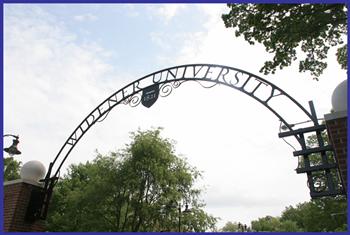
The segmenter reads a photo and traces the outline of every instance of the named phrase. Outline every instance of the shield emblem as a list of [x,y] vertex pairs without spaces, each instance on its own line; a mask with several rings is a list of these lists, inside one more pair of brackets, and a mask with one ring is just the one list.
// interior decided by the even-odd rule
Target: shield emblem
[[154,84],[154,85],[147,87],[144,89],[142,94],[141,101],[142,105],[143,105],[148,108],[152,106],[157,100],[159,95],[159,86],[158,84]]

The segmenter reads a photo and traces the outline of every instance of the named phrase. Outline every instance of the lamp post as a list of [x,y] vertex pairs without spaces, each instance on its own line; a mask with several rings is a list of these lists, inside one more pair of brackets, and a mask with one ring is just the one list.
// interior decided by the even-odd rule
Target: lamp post
[[245,223],[244,225],[239,222],[238,225],[238,229],[242,231],[240,232],[246,232],[250,231],[250,229]]
[[181,217],[182,213],[189,213],[192,211],[188,208],[188,204],[186,202],[185,207],[185,208],[182,212],[182,206],[180,202],[178,205],[178,214],[179,212],[178,219],[178,232],[181,232]]
[[13,142],[11,146],[6,148],[4,148],[4,151],[8,153],[11,157],[14,155],[18,155],[22,153],[18,150],[17,146],[19,142],[19,136],[14,135],[10,134],[6,134],[2,136],[5,137],[13,137]]

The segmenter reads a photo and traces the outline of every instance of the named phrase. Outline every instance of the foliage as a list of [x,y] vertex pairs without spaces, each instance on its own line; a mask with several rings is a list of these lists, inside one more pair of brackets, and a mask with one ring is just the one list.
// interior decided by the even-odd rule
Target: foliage
[[241,232],[248,231],[249,233],[250,229],[247,225],[246,225],[239,222],[230,222],[230,221],[226,223],[220,230],[222,232]]
[[300,231],[300,228],[298,227],[296,222],[290,220],[286,220],[282,221],[279,217],[265,216],[267,217],[260,218],[251,222],[253,231],[262,232],[296,232]]
[[299,203],[295,208],[292,206],[287,207],[282,213],[281,220],[284,221],[294,221],[303,231],[308,232],[319,232],[342,231],[347,231],[347,199],[343,196],[338,196],[333,198],[331,197],[325,197],[317,199],[313,199],[309,202]]
[[225,227],[222,227],[220,231],[225,232],[236,232],[240,231],[238,227],[238,223],[236,222],[229,222],[231,221],[227,222],[224,226]]
[[[300,203],[295,207],[291,206],[287,207],[282,213],[282,217],[275,217],[267,216],[252,222],[252,229],[255,231],[277,231],[281,232],[285,231],[294,232],[292,231],[315,232],[332,232],[347,231],[347,200],[345,196],[339,196],[335,197],[324,197],[316,199],[312,199],[308,202]],[[322,158],[320,154],[309,154],[310,165],[313,166],[318,165],[322,163]],[[314,147],[318,147],[318,140],[316,135],[310,135],[307,139],[307,146],[311,148]],[[324,173],[322,171],[313,173],[314,176],[322,179],[319,183],[322,185],[326,185],[326,179],[322,178]],[[341,188],[341,183],[337,171],[333,171],[333,181],[337,183],[336,187]],[[322,139],[319,141],[323,141],[326,146],[330,143],[326,131],[321,133]],[[328,163],[335,163],[334,155],[327,151],[326,155]],[[299,162],[299,167],[304,167],[304,161]]]
[[235,29],[235,36],[239,36],[243,35],[245,40],[252,44],[256,42],[261,43],[265,46],[266,51],[273,54],[273,59],[266,62],[259,72],[264,72],[264,74],[275,73],[277,68],[281,69],[291,65],[293,61],[297,60],[297,51],[301,49],[304,57],[299,60],[299,72],[304,72],[309,71],[316,80],[327,66],[327,58],[330,47],[337,47],[337,60],[343,69],[347,69],[347,47],[344,43],[343,39],[347,34],[347,9],[345,4],[227,4],[231,11],[227,14],[223,14],[222,18],[227,28],[231,27]]
[[[69,172],[56,186],[54,192],[48,220],[48,231],[145,231],[178,231],[179,216],[181,216],[181,230],[201,232],[215,228],[216,219],[203,211],[203,204],[199,199],[201,190],[193,187],[196,179],[201,175],[194,167],[189,166],[185,160],[176,156],[174,152],[174,146],[171,141],[160,137],[160,129],[148,131],[132,133],[132,142],[123,149],[108,156],[99,155],[91,162],[70,166]],[[179,213],[178,207],[187,203],[191,206],[191,213]]]
[[12,157],[5,157],[4,160],[4,181],[9,181],[17,179],[21,178],[20,177],[20,170],[21,162],[16,160]]
[[[325,161],[331,164],[336,163],[335,154],[331,151],[327,151],[324,159],[322,159],[322,155],[319,153],[313,153],[308,156],[310,164],[310,166],[316,166],[320,165]],[[315,181],[315,189],[321,191],[325,190],[328,186],[327,182],[327,178],[323,169],[319,171],[314,171],[312,175]],[[341,179],[339,173],[337,169],[331,169],[332,183],[336,190],[342,191],[342,184]],[[308,136],[306,143],[308,148],[314,148],[319,146],[317,136],[313,134],[313,135]],[[321,134],[322,139],[319,141],[323,141],[325,146],[329,145],[329,141],[327,131],[323,131]],[[304,160],[300,155],[298,167],[305,167],[305,162]]]
[[[286,207],[281,216],[277,217],[267,216],[252,221],[251,224],[252,231],[261,232],[338,232],[347,231],[347,200],[345,196],[339,196],[335,197],[325,197],[317,199],[313,199],[308,202],[299,203],[295,207],[291,206]],[[239,231],[237,223],[229,222],[220,230],[224,232],[234,232]]]

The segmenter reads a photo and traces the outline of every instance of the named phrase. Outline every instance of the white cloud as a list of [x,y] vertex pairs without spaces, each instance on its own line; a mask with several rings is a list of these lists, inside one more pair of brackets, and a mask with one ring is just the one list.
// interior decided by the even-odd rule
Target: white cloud
[[126,12],[127,16],[132,17],[132,18],[135,17],[139,16],[140,14],[137,10],[135,6],[135,4],[125,4],[121,5],[126,9]]
[[98,17],[92,14],[85,14],[81,15],[77,15],[73,17],[76,21],[82,22],[91,21],[95,21],[99,18]]
[[[34,158],[43,162],[47,165],[54,157],[60,146],[73,128],[83,119],[83,115],[88,114],[93,107],[106,97],[106,93],[110,93],[119,81],[110,79],[114,71],[110,65],[103,61],[110,54],[95,43],[78,44],[75,40],[75,35],[67,31],[64,26],[57,23],[55,18],[40,11],[35,7],[28,7],[24,10],[17,8],[16,15],[12,14],[5,18],[4,58],[4,94],[5,98],[4,113],[4,121],[5,131],[20,134],[23,155],[19,156],[20,160],[27,161]],[[44,144],[45,148],[39,147]]]
[[161,4],[163,5],[159,5],[156,9],[156,14],[161,17],[164,21],[165,23],[169,23],[178,13],[187,7],[187,5],[183,4]]
[[[151,31],[150,36],[151,41],[160,47],[164,50],[171,48],[171,45],[170,45],[168,40],[166,39],[167,35],[165,33],[159,32],[152,32]],[[170,35],[169,37],[171,37]]]

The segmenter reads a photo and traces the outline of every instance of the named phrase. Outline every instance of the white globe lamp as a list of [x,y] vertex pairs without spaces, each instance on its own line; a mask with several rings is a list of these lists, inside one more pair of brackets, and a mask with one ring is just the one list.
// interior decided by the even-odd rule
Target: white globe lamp
[[333,107],[334,112],[338,112],[347,111],[347,80],[345,80],[342,82],[334,89],[331,100],[332,104],[332,109]]
[[33,160],[28,162],[23,165],[20,171],[20,175],[21,179],[33,182],[39,183],[39,180],[43,179],[45,175],[46,171],[46,170],[43,164],[40,162],[36,160]]

